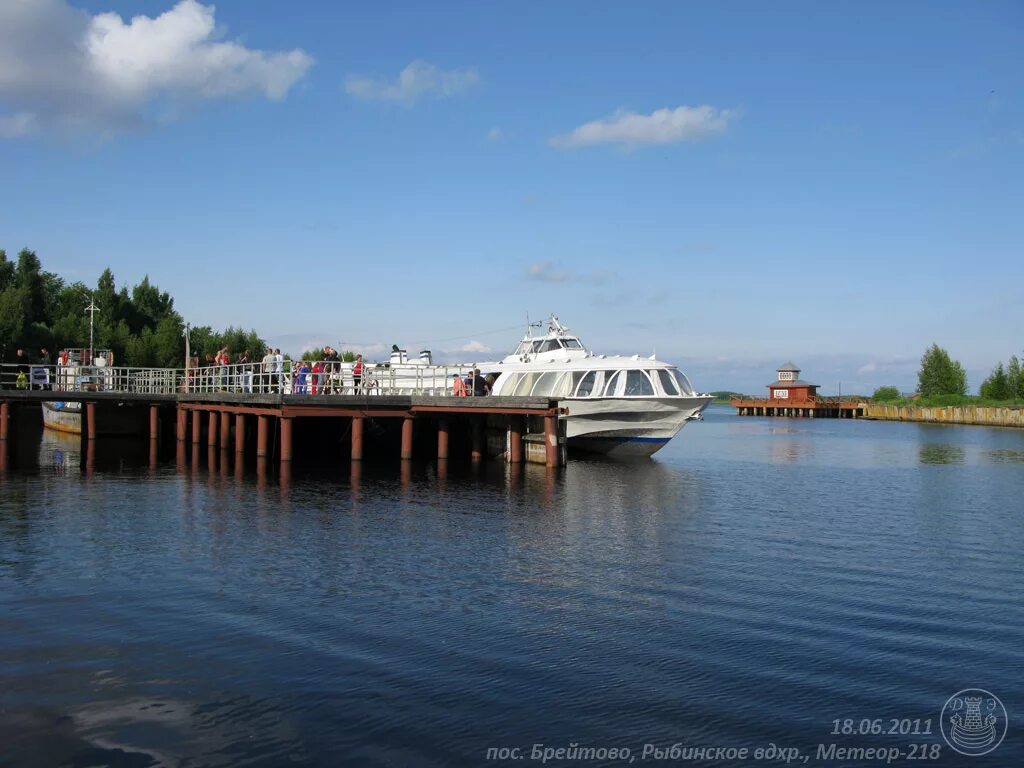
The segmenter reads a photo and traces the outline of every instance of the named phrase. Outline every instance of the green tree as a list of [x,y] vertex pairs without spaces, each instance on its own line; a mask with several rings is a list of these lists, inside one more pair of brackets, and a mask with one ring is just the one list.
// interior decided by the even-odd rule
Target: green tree
[[1024,373],[1021,368],[1021,364],[1016,355],[1010,357],[1007,368],[1008,386],[1011,398],[1020,399],[1024,400]]
[[17,286],[24,290],[28,304],[26,308],[30,318],[34,321],[43,322],[47,321],[46,312],[46,283],[42,271],[40,260],[34,252],[24,248],[18,255],[17,265],[15,270],[14,281]]
[[22,343],[21,339],[28,321],[27,304],[27,298],[23,290],[12,284],[0,293],[0,352],[5,362],[10,362],[14,357],[16,346]]
[[901,394],[897,387],[893,386],[883,386],[876,389],[872,397],[873,401],[886,402],[895,401],[901,399]]
[[962,365],[957,361],[952,360],[947,352],[934,343],[923,355],[918,375],[918,390],[921,396],[925,398],[940,395],[967,395],[966,373]]
[[984,380],[980,387],[979,393],[982,398],[993,400],[1005,400],[1013,398],[1013,392],[1010,386],[1008,376],[1001,361],[993,370],[989,377]]
[[6,251],[0,248],[0,292],[6,290],[13,281],[15,272],[15,265],[7,259]]
[[155,365],[159,367],[184,367],[184,348],[183,325],[177,313],[172,312],[164,317],[159,321],[153,334],[153,350],[155,358]]
[[[22,346],[33,356],[43,344],[55,351],[67,347],[86,347],[89,339],[89,316],[85,310],[90,301],[95,301],[99,311],[95,314],[95,347],[113,350],[117,365],[179,367],[184,364],[183,320],[174,308],[173,297],[150,282],[148,276],[132,288],[119,287],[109,267],[100,275],[94,291],[81,282],[67,283],[57,275],[43,270],[41,261],[33,251],[24,248],[15,261],[9,260],[5,251],[0,250],[0,357],[9,361],[17,346]],[[230,327],[220,334],[207,325],[192,330],[192,347],[202,358],[227,345],[233,356],[245,351],[257,359],[262,357],[266,345],[256,331]]]

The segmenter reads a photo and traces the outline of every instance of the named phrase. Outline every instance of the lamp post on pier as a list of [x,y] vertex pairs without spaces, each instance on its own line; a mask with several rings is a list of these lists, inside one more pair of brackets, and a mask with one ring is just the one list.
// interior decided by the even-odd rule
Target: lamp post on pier
[[94,314],[100,310],[95,305],[94,301],[90,295],[90,305],[84,309],[90,314],[90,328],[89,351],[90,359],[87,364],[92,365],[95,357],[94,338]]

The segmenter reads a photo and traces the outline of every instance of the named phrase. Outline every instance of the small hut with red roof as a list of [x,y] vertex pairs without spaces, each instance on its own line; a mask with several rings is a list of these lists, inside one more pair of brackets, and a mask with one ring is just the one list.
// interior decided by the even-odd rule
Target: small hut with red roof
[[769,400],[782,401],[778,405],[789,405],[798,406],[814,402],[816,398],[818,385],[801,380],[799,376],[801,370],[791,362],[786,362],[777,369],[777,380],[767,385],[769,389]]

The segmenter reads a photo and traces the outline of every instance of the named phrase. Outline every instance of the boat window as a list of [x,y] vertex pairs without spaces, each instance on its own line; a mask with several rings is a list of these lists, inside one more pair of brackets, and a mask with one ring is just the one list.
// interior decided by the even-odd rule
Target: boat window
[[570,372],[562,372],[555,384],[552,391],[552,395],[560,397],[564,397],[571,394],[571,388],[572,378]]
[[657,374],[662,388],[667,396],[676,396],[680,394],[679,390],[674,379],[668,371],[664,369],[658,369]]
[[625,396],[654,396],[654,391],[653,386],[647,375],[642,370],[629,370],[626,375]]
[[549,396],[555,394],[555,387],[556,381],[562,374],[556,371],[549,371],[540,375],[530,394],[534,396]]
[[536,349],[540,353],[554,351],[558,350],[560,347],[558,340],[554,339],[550,339],[539,342],[540,346]]
[[678,383],[681,391],[683,395],[692,395],[694,392],[692,385],[686,376],[680,371],[674,368],[672,372]]
[[610,397],[615,395],[618,383],[622,376],[623,371],[618,371],[608,381],[604,389],[604,397]]
[[523,374],[515,373],[510,373],[500,388],[499,393],[508,395],[512,394],[519,380],[519,377]]
[[596,371],[585,372],[581,371],[577,371],[572,374],[572,390],[576,397],[589,397],[593,393],[597,374]]
[[564,340],[565,347],[569,349],[581,349],[583,348],[581,344],[577,339],[573,338],[568,338]]
[[531,351],[534,353],[540,351],[543,340],[537,340],[532,342],[532,346]]
[[529,394],[534,385],[539,374],[531,372],[521,374],[522,376],[515,389],[511,394],[518,396],[525,396]]

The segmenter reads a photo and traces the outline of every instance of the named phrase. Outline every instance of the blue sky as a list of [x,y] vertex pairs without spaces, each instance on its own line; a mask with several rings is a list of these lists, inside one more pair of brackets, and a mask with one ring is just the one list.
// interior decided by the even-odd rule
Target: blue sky
[[1024,6],[1019,3],[692,3],[378,4],[217,2],[215,11],[196,2],[11,0],[0,18],[0,248],[33,247],[50,270],[91,282],[107,264],[127,283],[149,274],[193,324],[250,326],[295,351],[309,342],[379,351],[395,342],[461,357],[492,357],[514,346],[523,320],[555,312],[599,352],[651,353],[682,364],[700,388],[758,390],[789,357],[827,391],[868,391],[883,383],[912,389],[919,356],[935,340],[964,362],[975,387],[996,361],[1024,352],[1024,89]]

